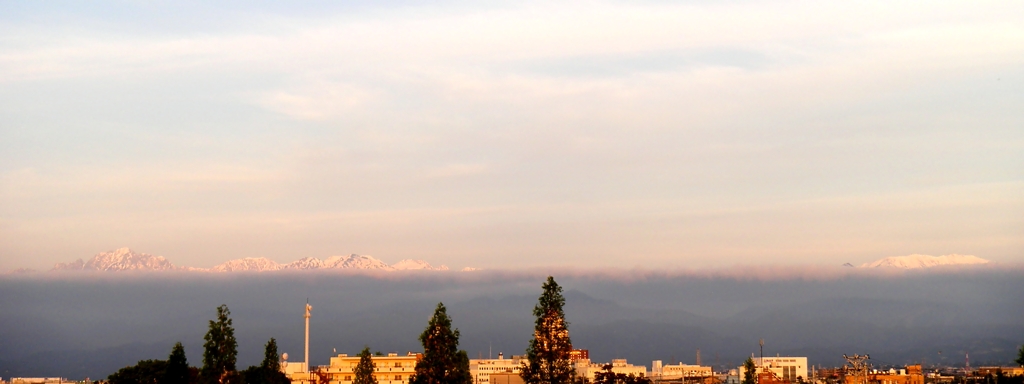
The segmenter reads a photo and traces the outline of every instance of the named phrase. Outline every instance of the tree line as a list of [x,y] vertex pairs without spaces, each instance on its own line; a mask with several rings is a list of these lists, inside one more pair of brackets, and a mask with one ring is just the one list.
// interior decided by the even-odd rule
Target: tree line
[[217,307],[217,319],[209,321],[209,328],[204,338],[203,366],[199,368],[189,366],[183,346],[180,342],[175,344],[167,360],[141,360],[136,365],[123,368],[107,377],[109,384],[290,384],[290,381],[280,369],[276,340],[272,338],[266,343],[264,358],[260,366],[251,366],[241,371],[236,371],[237,345],[229,309],[225,304]]
[[[272,337],[266,344],[264,359],[260,366],[252,366],[242,371],[236,371],[237,344],[228,307],[222,304],[217,310],[217,319],[210,321],[204,344],[203,365],[199,368],[189,366],[181,342],[176,344],[167,360],[143,360],[132,366],[123,368],[108,377],[109,384],[290,384],[289,379],[281,371],[276,342]],[[519,374],[526,384],[583,384],[586,380],[577,376],[570,357],[572,346],[563,308],[565,301],[561,288],[550,275],[542,286],[543,291],[532,313],[536,316],[534,332],[526,350],[526,357]],[[473,384],[467,352],[458,348],[460,334],[458,329],[452,327],[452,321],[443,303],[439,303],[419,339],[423,346],[423,355],[417,362],[409,380],[409,384]],[[360,360],[354,370],[353,384],[377,384],[370,349],[367,345],[359,354]],[[615,374],[610,364],[595,376],[594,384],[650,384],[650,380],[642,376]]]

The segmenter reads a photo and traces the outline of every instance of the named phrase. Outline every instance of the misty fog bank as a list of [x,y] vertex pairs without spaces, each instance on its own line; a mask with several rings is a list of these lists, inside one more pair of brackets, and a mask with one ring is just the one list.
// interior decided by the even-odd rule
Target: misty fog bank
[[701,348],[704,365],[732,366],[757,349],[757,338],[766,339],[765,353],[809,356],[811,364],[838,364],[842,353],[870,353],[877,364],[960,362],[967,351],[975,362],[1008,362],[1024,339],[1023,274],[1020,269],[977,268],[903,272],[819,268],[751,268],[707,272],[597,271],[515,271],[375,273],[103,274],[46,274],[0,276],[0,376],[52,376],[100,378],[140,359],[165,358],[174,342],[182,341],[191,365],[200,364],[202,339],[218,304],[230,306],[239,344],[239,369],[260,361],[263,344],[272,336],[293,361],[302,361],[303,307],[307,297],[314,307],[311,322],[311,363],[326,364],[332,353],[355,353],[365,345],[376,351],[400,352],[421,350],[417,339],[437,302],[444,301],[462,334],[461,345],[472,358],[523,353],[534,325],[531,312],[544,277],[551,272],[566,290],[569,330],[575,347],[589,349],[595,362],[625,357],[635,364],[650,365],[651,360],[694,362],[696,348]]

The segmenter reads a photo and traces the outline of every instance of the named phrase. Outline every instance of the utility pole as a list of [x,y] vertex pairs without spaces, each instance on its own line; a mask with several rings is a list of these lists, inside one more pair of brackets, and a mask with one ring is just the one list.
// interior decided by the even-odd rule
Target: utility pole
[[870,359],[869,355],[863,355],[855,354],[851,356],[844,354],[843,356],[847,361],[854,376],[854,377],[863,376],[863,384],[868,384],[867,378],[869,365],[866,361]]
[[763,339],[759,339],[760,352],[759,363],[758,361],[758,366],[762,368],[761,371],[763,371],[763,353],[764,339],[762,338]]
[[311,316],[310,312],[312,307],[309,303],[307,297],[307,302],[305,308],[305,316],[304,314],[305,322],[305,371],[310,372],[309,368],[310,364],[309,355],[309,320]]

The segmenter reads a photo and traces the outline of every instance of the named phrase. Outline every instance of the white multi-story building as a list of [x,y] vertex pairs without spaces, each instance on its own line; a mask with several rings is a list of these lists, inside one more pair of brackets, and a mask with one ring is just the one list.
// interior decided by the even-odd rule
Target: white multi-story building
[[[604,367],[610,364],[604,363],[594,363],[587,359],[576,360],[575,367],[577,377],[589,380],[591,382],[595,381],[596,373],[604,371]],[[628,364],[626,359],[613,359],[611,363],[611,371],[617,374],[634,375],[640,377],[646,376],[647,370],[645,366],[639,366]]]
[[708,366],[692,365],[680,363],[675,365],[663,365],[660,369],[660,377],[667,380],[694,377],[709,377],[713,375],[712,368]]
[[[776,357],[753,358],[756,367],[758,367],[758,372],[771,372],[783,380],[792,382],[796,382],[797,378],[808,379],[807,362],[807,357]],[[745,373],[744,366],[739,366],[739,377],[743,377]]]
[[475,384],[490,384],[490,374],[500,374],[509,373],[518,375],[525,360],[523,356],[514,356],[510,359],[505,359],[503,353],[499,353],[498,359],[470,359],[470,372]]

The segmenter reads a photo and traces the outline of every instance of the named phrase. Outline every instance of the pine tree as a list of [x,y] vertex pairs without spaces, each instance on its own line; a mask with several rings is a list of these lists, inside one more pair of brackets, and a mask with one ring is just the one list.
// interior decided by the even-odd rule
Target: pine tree
[[203,384],[223,384],[229,381],[236,373],[237,343],[235,337],[229,310],[226,305],[222,305],[217,308],[217,321],[209,320],[209,329],[204,338],[206,341],[204,345],[203,366],[200,374]]
[[270,371],[280,371],[280,362],[278,354],[278,350],[275,338],[270,338],[270,339],[265,346],[265,355],[263,360],[260,367]]
[[1024,367],[1024,345],[1022,345],[1019,350],[1017,359],[1014,361],[1020,366]]
[[419,338],[424,348],[424,355],[416,364],[415,373],[410,379],[410,384],[472,384],[472,378],[469,370],[468,357],[465,351],[458,350],[459,331],[451,329],[451,319],[447,314],[443,303],[439,303],[432,318],[428,321],[428,325]]
[[526,384],[569,384],[575,379],[575,371],[570,362],[569,358],[572,347],[563,309],[565,302],[561,288],[550,275],[542,287],[543,291],[533,312],[536,317],[534,337],[530,341],[526,351],[528,362],[524,363],[520,374]]
[[263,360],[259,366],[251,366],[238,374],[243,379],[245,384],[289,384],[291,380],[282,372],[281,372],[277,349],[276,340],[272,337],[265,346],[265,355]]
[[374,374],[375,369],[371,353],[369,348],[365,347],[359,354],[360,360],[354,370],[354,379],[353,384],[378,384],[377,380]]
[[182,344],[178,341],[172,349],[168,359],[168,363],[163,380],[161,384],[189,384],[189,367]]
[[756,367],[754,361],[749,356],[745,361],[743,365],[744,369],[744,373],[743,377],[742,384],[756,384]]

